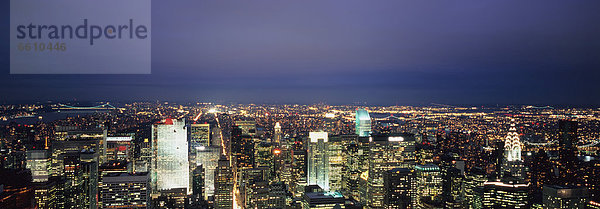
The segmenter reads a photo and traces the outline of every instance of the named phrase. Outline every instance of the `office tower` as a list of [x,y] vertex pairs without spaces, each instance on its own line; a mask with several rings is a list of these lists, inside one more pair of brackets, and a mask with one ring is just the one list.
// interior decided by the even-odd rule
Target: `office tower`
[[281,143],[282,135],[283,135],[281,126],[279,122],[276,122],[275,126],[274,127],[274,131],[273,142],[280,146]]
[[[96,179],[91,179],[90,176],[92,173],[90,163],[82,162],[79,155],[71,154],[64,157],[64,174],[67,179],[70,183],[70,189],[66,192],[65,199],[66,203],[72,207],[79,208],[96,208],[91,206],[91,197],[95,197],[96,193],[92,193],[93,191],[90,186],[91,181],[96,181]],[[94,188],[98,184],[93,184]],[[95,206],[95,198],[93,203]]]
[[464,198],[463,204],[464,208],[481,208],[481,206],[476,200],[478,193],[477,188],[483,187],[485,182],[488,180],[484,170],[479,168],[475,168],[466,173],[464,183],[463,191],[462,191]]
[[366,137],[370,136],[371,132],[371,119],[367,110],[363,109],[357,109],[356,111],[355,120],[356,130],[356,134],[360,137]]
[[[68,141],[70,145],[73,141],[82,142],[86,142],[95,141],[96,145],[92,150],[98,153],[98,163],[101,164],[105,162],[107,157],[106,154],[107,146],[106,142],[107,136],[107,131],[105,127],[97,128],[82,128],[74,126],[55,126],[56,136],[52,146],[57,142],[61,142]],[[52,156],[53,160],[56,156]]]
[[483,189],[482,204],[483,208],[530,208],[530,201],[528,193],[529,193],[529,184],[521,183],[518,182],[517,179],[511,178],[504,178],[501,180],[489,181],[484,183]]
[[238,127],[242,130],[241,135],[244,135],[255,136],[257,132],[256,129],[256,122],[254,121],[235,121],[234,125]]
[[239,127],[233,127],[232,131],[231,142],[231,156],[232,156],[231,160],[234,164],[236,169],[246,169],[254,167],[254,143],[251,135],[244,135],[244,130]]
[[218,161],[222,151],[221,147],[215,146],[211,146],[207,147],[202,147],[196,151],[196,166],[202,166],[204,170],[204,199],[207,200],[214,195],[215,187],[215,172],[218,165]]
[[[260,143],[256,143],[255,146],[254,151],[255,167],[263,167],[267,168],[268,172],[267,173],[269,179],[275,176],[274,154],[275,148],[272,143],[264,142]],[[277,149],[280,154],[281,150]]]
[[215,180],[214,209],[232,209],[233,207],[234,174],[229,161],[225,156],[221,156],[218,162],[218,166],[215,172]]
[[406,168],[396,168],[391,170],[386,171],[384,175],[384,188],[385,192],[384,197],[384,207],[388,209],[403,209],[411,207],[411,187],[413,180],[413,176],[414,170]]
[[559,141],[559,151],[558,170],[559,174],[558,183],[562,185],[576,185],[577,167],[578,163],[577,154],[577,148],[574,146],[578,140],[577,139],[577,133],[578,125],[577,121],[567,120],[560,120],[558,125],[559,127],[558,133]]
[[132,136],[123,136],[119,137],[106,137],[106,162],[113,161],[129,161],[133,158],[132,147]]
[[371,208],[380,208],[384,207],[384,198],[385,190],[383,177],[386,171],[397,168],[407,168],[411,169],[414,167],[415,159],[415,143],[413,135],[403,134],[405,135],[388,135],[374,136],[370,138],[367,165],[368,163],[368,170],[364,171],[360,176],[363,184],[358,187],[362,189],[361,194],[360,201],[366,204],[366,207]]
[[136,156],[136,160],[139,161],[148,162],[146,163],[150,164],[152,156],[152,146],[150,138],[145,137],[142,139],[136,140],[135,145],[137,150],[138,148],[139,152],[139,156]]
[[509,175],[518,178],[524,178],[523,173],[524,168],[521,156],[522,143],[520,141],[518,133],[516,131],[516,127],[513,119],[509,129],[509,131],[505,139],[504,148],[503,172],[502,175]]
[[292,157],[291,170],[292,168],[292,182],[293,182],[290,186],[293,193],[295,197],[301,197],[303,189],[307,182],[307,168],[308,162],[306,149],[303,148],[301,143],[297,142],[292,147],[291,153]]
[[141,209],[149,207],[149,186],[150,178],[148,173],[140,173],[132,174],[125,172],[114,172],[112,173],[108,173],[102,177],[102,182],[98,185],[100,189],[99,202],[99,208],[137,208]]
[[587,188],[583,187],[569,186],[549,185],[545,185],[542,192],[543,194],[543,208],[570,209],[581,209],[585,208],[587,201],[588,196],[588,192]]
[[246,208],[267,208],[267,202],[269,198],[269,180],[268,175],[269,169],[266,167],[258,167],[256,168],[246,169],[242,171],[241,175],[240,194],[242,200],[241,205],[245,205]]
[[345,159],[344,166],[345,173],[342,177],[343,185],[341,193],[345,196],[358,200],[360,199],[358,190],[359,178],[361,171],[359,168],[358,147],[357,138],[353,137],[352,139],[347,139],[347,145],[345,145],[345,149],[343,150]]
[[442,193],[444,202],[447,208],[463,208],[463,197],[462,193],[463,189],[464,177],[461,170],[455,167],[447,168],[443,175],[443,189]]
[[70,181],[63,177],[48,177],[47,181],[41,182],[36,182],[33,184],[34,188],[34,200],[35,208],[45,209],[64,208],[69,208],[70,206],[65,204],[65,190],[70,188]]
[[187,138],[187,133],[185,121],[168,118],[158,123],[152,125],[152,137],[151,141],[152,145],[151,182],[152,193],[158,195],[163,192],[171,190],[183,190],[184,195],[191,194],[189,173],[188,149]]
[[286,185],[282,182],[274,182],[269,185],[269,194],[267,204],[267,208],[285,208],[286,206],[287,189]]
[[204,180],[205,178],[204,167],[203,169],[202,165],[199,165],[194,168],[194,169],[192,173],[192,187],[193,201],[198,202],[201,200],[204,200],[204,190],[205,184]]
[[49,174],[48,170],[50,169],[50,162],[48,150],[26,150],[26,159],[27,161],[26,168],[30,170],[33,182],[44,182],[48,180]]
[[329,191],[329,171],[328,142],[328,132],[310,132],[309,135],[308,154],[307,177],[307,185],[317,185],[324,189],[325,191]]
[[345,208],[345,198],[341,193],[337,192],[308,192],[304,194],[302,202],[302,209],[341,209]]
[[191,150],[194,150],[202,146],[206,147],[211,145],[210,141],[210,137],[211,133],[210,124],[191,124],[190,127],[190,148],[196,148]]
[[51,160],[50,172],[49,170],[51,176],[64,176],[64,158],[66,155],[73,154],[77,155],[83,151],[89,153],[94,153],[94,161],[99,162],[99,153],[95,152],[102,146],[102,138],[93,138],[86,137],[82,138],[71,138],[64,140],[54,141],[51,146],[52,153],[50,158]]
[[344,175],[344,158],[343,154],[344,146],[344,141],[342,137],[338,135],[339,136],[329,137],[327,154],[329,158],[329,185],[331,191],[341,191],[343,186],[342,176]]
[[[199,204],[201,200],[205,200],[204,182],[206,165],[209,162],[205,162],[207,159],[206,154],[208,153],[205,152],[207,147],[211,146],[210,139],[211,131],[210,124],[198,124],[194,123],[189,125],[189,131],[188,135],[189,139],[189,148],[188,152],[189,154],[189,158],[190,182],[192,182],[192,190],[193,194],[192,198],[195,204]],[[198,175],[202,175],[202,185],[199,185],[197,181]]]
[[428,164],[424,165],[415,165],[414,186],[415,198],[413,202],[417,208],[422,208],[428,205],[440,205],[442,201],[441,202],[442,188],[442,176],[440,168],[434,164]]

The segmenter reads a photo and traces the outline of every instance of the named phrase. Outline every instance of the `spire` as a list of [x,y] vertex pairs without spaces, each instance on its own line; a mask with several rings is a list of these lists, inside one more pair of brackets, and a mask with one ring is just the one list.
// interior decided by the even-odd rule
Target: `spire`
[[516,130],[515,120],[511,118],[511,124],[509,130],[505,139],[505,143],[504,147],[505,151],[505,157],[507,161],[521,161],[521,152],[522,144],[520,141],[519,136]]

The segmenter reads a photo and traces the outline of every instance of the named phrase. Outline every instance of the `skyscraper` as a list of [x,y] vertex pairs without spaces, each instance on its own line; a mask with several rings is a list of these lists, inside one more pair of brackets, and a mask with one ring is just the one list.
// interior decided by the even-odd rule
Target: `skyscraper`
[[397,168],[390,170],[386,171],[384,175],[384,185],[385,189],[384,202],[384,207],[388,209],[403,209],[411,207],[411,195],[413,179],[414,170],[406,168]]
[[440,169],[437,165],[433,164],[427,164],[425,165],[419,165],[415,166],[415,177],[414,182],[415,189],[413,190],[416,194],[413,202],[416,208],[424,208],[425,205],[435,205],[441,203],[442,185],[442,175]]
[[523,170],[524,168],[521,156],[522,144],[520,141],[518,133],[516,131],[516,127],[513,119],[506,137],[505,139],[504,150],[503,171],[503,175],[507,174],[514,177],[519,178],[523,178]]
[[210,124],[191,124],[190,127],[190,148],[195,148],[191,151],[198,149],[203,146],[206,147],[211,145],[210,140]]
[[559,174],[558,183],[562,185],[576,185],[575,179],[578,162],[577,155],[577,149],[574,145],[577,141],[577,136],[578,122],[570,120],[560,120],[558,124],[559,130],[558,129],[559,145],[559,153],[558,168]]
[[326,191],[329,191],[329,171],[328,142],[328,132],[310,132],[309,135],[308,158],[307,177],[307,185],[318,185]]
[[370,135],[371,133],[371,119],[367,110],[363,109],[357,109],[356,112],[355,118],[356,130],[356,134],[360,137],[366,137]]
[[27,162],[26,167],[31,171],[32,181],[35,182],[43,182],[47,181],[49,176],[50,160],[49,155],[47,150],[26,150],[26,158]]
[[283,135],[282,131],[281,127],[282,128],[279,122],[276,122],[275,126],[274,127],[274,131],[273,142],[279,145],[281,143],[282,135]]
[[292,153],[292,176],[293,182],[290,186],[293,192],[295,197],[299,197],[304,189],[303,187],[307,185],[307,160],[308,162],[307,155],[307,150],[303,148],[301,143],[298,142],[293,145],[291,153]]
[[99,185],[100,191],[99,199],[100,203],[100,208],[148,208],[149,204],[149,193],[148,188],[149,178],[148,173],[143,173],[131,174],[124,172],[116,172],[112,173],[109,173],[102,177],[102,181]]
[[207,147],[201,147],[197,150],[196,155],[196,162],[197,166],[201,165],[203,170],[204,176],[204,200],[208,200],[209,197],[214,195],[215,187],[215,171],[218,165],[218,161],[222,151],[221,147],[215,146],[211,146]]
[[329,169],[329,180],[330,190],[335,191],[341,191],[343,184],[342,177],[344,174],[344,158],[343,154],[344,146],[344,142],[342,137],[338,135],[339,136],[329,137],[328,147]]
[[360,202],[365,203],[368,208],[380,208],[384,207],[384,196],[385,192],[384,181],[384,175],[386,171],[397,168],[406,168],[413,169],[415,162],[415,141],[413,135],[404,134],[388,136],[390,135],[372,136],[369,140],[369,147],[367,161],[368,170],[364,171],[359,175],[364,184],[360,186],[362,190],[361,193]]
[[151,171],[152,193],[159,193],[167,190],[178,189],[184,189],[187,194],[191,194],[191,190],[189,184],[190,179],[188,155],[187,132],[184,120],[177,120],[168,118],[152,126],[152,154]]
[[234,164],[236,169],[246,169],[254,167],[254,144],[252,136],[243,134],[245,130],[238,127],[233,127],[232,131],[231,142],[231,156],[232,156],[231,160]]
[[484,183],[483,191],[483,195],[482,202],[483,208],[511,208],[515,209],[522,208],[529,208],[530,204],[529,193],[529,184],[519,183],[516,179],[512,178],[504,178],[501,180],[489,181]]
[[217,169],[215,171],[215,182],[214,209],[233,209],[233,199],[234,179],[234,175],[229,161],[226,157],[222,155],[219,160]]
[[204,180],[205,176],[204,169],[202,166],[203,165],[199,165],[194,168],[194,169],[192,173],[192,182],[193,200],[197,202],[204,198],[204,189],[205,185]]

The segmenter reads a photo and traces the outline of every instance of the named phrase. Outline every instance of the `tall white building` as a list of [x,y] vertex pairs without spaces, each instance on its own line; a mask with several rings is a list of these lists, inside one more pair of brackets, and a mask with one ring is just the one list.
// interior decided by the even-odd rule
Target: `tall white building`
[[504,163],[503,167],[504,173],[508,173],[514,177],[521,178],[523,174],[523,169],[524,167],[522,161],[521,154],[522,148],[522,144],[520,141],[518,133],[516,131],[516,127],[513,119],[505,140],[504,151]]
[[308,156],[307,177],[307,181],[308,185],[318,185],[326,191],[329,191],[329,168],[328,145],[328,132],[309,132]]
[[282,128],[279,122],[276,122],[275,126],[274,127],[274,133],[273,142],[279,144],[281,143],[282,133]]
[[176,189],[185,189],[187,194],[191,194],[189,174],[188,148],[187,137],[187,132],[184,120],[177,120],[168,118],[152,126],[151,148],[152,150],[151,175],[152,189],[153,193],[159,193],[162,191]]

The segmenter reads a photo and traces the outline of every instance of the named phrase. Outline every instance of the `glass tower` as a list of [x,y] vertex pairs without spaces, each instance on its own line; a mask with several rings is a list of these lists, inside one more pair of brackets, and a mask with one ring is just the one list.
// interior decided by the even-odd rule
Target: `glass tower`
[[308,185],[317,185],[321,187],[324,191],[329,191],[329,168],[328,145],[328,132],[310,132],[309,135],[308,163],[308,176],[307,181]]
[[367,110],[363,109],[357,109],[355,118],[356,120],[355,125],[356,123],[356,134],[360,137],[368,137],[371,133],[371,119]]

